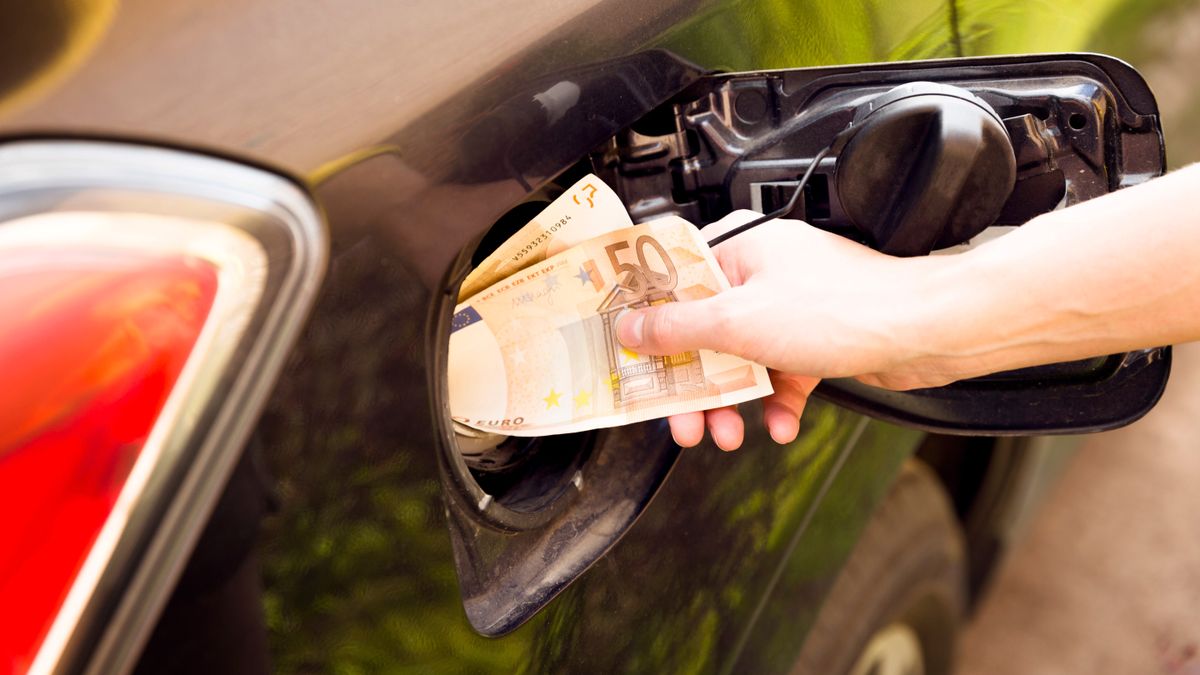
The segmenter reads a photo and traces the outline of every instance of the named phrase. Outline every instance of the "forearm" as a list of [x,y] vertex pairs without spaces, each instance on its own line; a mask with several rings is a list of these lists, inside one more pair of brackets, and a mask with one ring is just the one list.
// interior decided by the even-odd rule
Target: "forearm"
[[960,255],[926,261],[930,300],[907,335],[920,364],[953,379],[1042,363],[1055,362],[1200,339],[1200,164],[1142,185],[1037,218],[1010,234]]

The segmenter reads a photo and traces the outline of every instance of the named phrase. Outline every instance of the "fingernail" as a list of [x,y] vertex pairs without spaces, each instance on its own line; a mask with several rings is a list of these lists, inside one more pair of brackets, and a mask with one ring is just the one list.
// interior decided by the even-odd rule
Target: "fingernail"
[[642,331],[645,317],[642,312],[624,310],[617,318],[616,322],[617,336],[620,342],[625,346],[631,348],[639,347],[642,343]]

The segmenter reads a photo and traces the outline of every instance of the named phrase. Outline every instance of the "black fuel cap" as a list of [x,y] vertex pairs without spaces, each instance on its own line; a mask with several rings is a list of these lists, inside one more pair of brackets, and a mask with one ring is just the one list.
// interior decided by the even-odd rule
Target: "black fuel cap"
[[837,157],[835,172],[836,189],[844,213],[865,236],[872,247],[894,256],[924,255],[935,249],[965,242],[995,222],[1015,183],[1015,160],[1011,141],[999,116],[986,102],[961,88],[929,82],[914,82],[897,87],[862,104],[838,145],[845,145]]

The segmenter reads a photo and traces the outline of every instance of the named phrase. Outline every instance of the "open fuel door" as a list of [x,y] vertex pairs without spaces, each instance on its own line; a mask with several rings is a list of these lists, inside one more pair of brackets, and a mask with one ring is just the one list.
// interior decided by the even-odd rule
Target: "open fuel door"
[[[622,196],[636,222],[674,213],[698,224],[714,222],[736,208],[771,212],[786,204],[810,167],[814,171],[789,215],[894,255],[923,255],[1020,225],[1034,216],[1151,179],[1164,171],[1164,145],[1154,97],[1138,72],[1119,60],[1090,53],[950,60],[727,74],[705,77],[597,150],[591,158],[597,173]],[[938,388],[899,392],[876,389],[851,380],[823,381],[817,393],[844,406],[883,419],[944,433],[1015,435],[1095,431],[1124,425],[1140,417],[1158,401],[1169,374],[1170,348],[1166,347],[996,374]]]
[[[811,177],[789,215],[895,255],[922,255],[1023,223],[1035,215],[1150,179],[1164,171],[1164,149],[1155,103],[1142,78],[1125,63],[1092,54],[956,60],[730,74],[704,75],[660,51],[585,72],[557,76],[530,95],[520,93],[475,124],[495,145],[471,142],[499,159],[481,166],[506,166],[523,177],[544,175],[533,158],[558,168],[558,175],[497,221],[476,250],[464,250],[437,312],[433,334],[444,348],[449,338],[459,282],[469,270],[581,176],[593,171],[618,193],[636,222],[674,213],[702,226],[740,208],[771,212],[788,203],[808,169]],[[445,377],[432,389],[440,420],[440,469],[464,610],[475,631],[492,636],[505,634],[525,622],[615,545],[645,510],[680,456],[662,420],[579,433],[528,439],[459,432],[451,422]],[[994,375],[935,389],[892,393],[850,381],[825,381],[817,393],[844,406],[880,418],[945,433],[1032,434],[1101,430],[1130,422],[1154,406],[1169,373],[1169,349],[1163,348]],[[513,154],[529,136],[533,148],[558,147],[558,152]],[[431,372],[446,373],[444,349],[436,351]],[[494,133],[487,129],[525,129],[530,135]],[[586,143],[568,146],[576,130]]]

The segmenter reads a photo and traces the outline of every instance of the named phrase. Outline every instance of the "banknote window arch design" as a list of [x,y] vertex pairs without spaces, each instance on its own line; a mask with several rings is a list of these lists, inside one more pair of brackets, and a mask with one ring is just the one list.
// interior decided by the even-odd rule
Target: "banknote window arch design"
[[[614,268],[624,272],[621,280],[605,298],[597,309],[603,324],[610,383],[615,408],[627,408],[643,401],[693,393],[701,395],[705,392],[704,372],[699,353],[694,351],[668,356],[655,356],[636,354],[624,347],[616,338],[615,325],[617,316],[625,310],[643,308],[678,300],[674,290],[678,279],[673,262],[659,243],[651,237],[643,236],[635,245],[639,264],[622,262],[619,257],[620,248],[608,247],[608,253]],[[667,268],[665,272],[655,271],[647,262],[646,250],[654,250]]]

